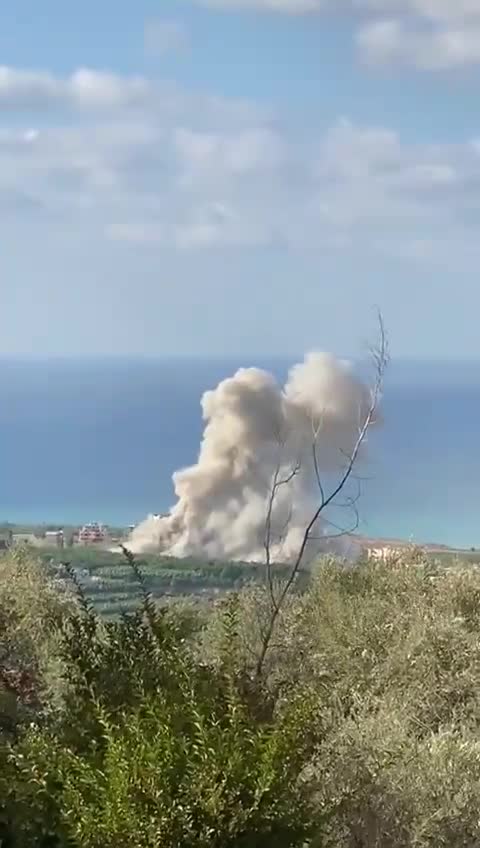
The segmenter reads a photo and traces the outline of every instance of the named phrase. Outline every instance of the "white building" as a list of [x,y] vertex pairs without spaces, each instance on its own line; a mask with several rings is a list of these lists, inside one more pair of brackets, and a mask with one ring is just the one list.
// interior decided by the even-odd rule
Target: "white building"
[[57,530],[55,531],[47,531],[45,534],[45,540],[47,545],[54,547],[64,547],[64,534],[63,530]]

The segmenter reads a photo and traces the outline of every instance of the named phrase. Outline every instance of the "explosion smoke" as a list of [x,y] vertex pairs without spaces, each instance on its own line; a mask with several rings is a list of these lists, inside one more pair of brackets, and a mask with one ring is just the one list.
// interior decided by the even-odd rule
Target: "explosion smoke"
[[[315,442],[318,471],[327,478],[334,474],[340,475],[355,445],[372,403],[372,392],[354,374],[350,364],[327,353],[310,353],[290,371],[283,390],[270,373],[256,368],[239,369],[233,377],[223,380],[215,390],[205,392],[201,402],[205,427],[197,465],[175,472],[173,479],[177,502],[167,517],[150,516],[134,530],[127,545],[133,553],[160,551],[173,556],[201,555],[213,559],[264,561],[266,518],[274,480],[285,479],[295,472],[290,482],[277,488],[271,511],[271,555],[273,560],[286,561],[296,555],[304,529],[311,517],[319,496],[312,447]],[[323,516],[314,530],[318,548],[327,537],[329,525]]]

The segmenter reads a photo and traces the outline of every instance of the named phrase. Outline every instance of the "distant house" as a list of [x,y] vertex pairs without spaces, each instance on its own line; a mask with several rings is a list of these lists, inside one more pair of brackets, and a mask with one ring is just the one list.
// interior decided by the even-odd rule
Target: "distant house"
[[78,544],[84,545],[104,543],[107,539],[107,532],[105,527],[97,522],[92,522],[94,523],[87,524],[82,527],[78,534]]
[[64,548],[64,534],[63,530],[57,530],[55,531],[47,531],[45,534],[45,541],[48,546]]
[[367,557],[369,560],[380,561],[386,561],[399,558],[405,553],[405,548],[396,548],[389,545],[385,545],[380,547],[372,548],[367,548]]

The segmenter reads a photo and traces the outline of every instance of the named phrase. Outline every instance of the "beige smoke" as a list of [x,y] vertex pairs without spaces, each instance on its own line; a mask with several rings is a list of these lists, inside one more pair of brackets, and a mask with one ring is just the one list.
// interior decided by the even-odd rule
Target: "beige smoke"
[[[306,524],[319,497],[318,484],[314,474],[312,444],[316,436],[318,467],[327,480],[345,466],[345,457],[352,451],[371,404],[371,391],[357,379],[348,363],[326,353],[312,353],[291,369],[285,387],[281,388],[270,373],[256,368],[241,369],[232,377],[221,382],[215,390],[205,392],[201,402],[205,427],[197,465],[175,472],[173,478],[177,502],[167,517],[150,516],[133,531],[127,546],[135,553],[161,551],[174,556],[200,555],[205,557],[257,561],[264,561],[266,516],[275,473],[278,479],[285,479],[295,467],[298,471],[290,483],[279,488],[273,504],[271,526],[272,559],[285,560],[295,556]],[[323,519],[321,526],[314,529],[321,548],[323,532],[326,541],[329,525]]]

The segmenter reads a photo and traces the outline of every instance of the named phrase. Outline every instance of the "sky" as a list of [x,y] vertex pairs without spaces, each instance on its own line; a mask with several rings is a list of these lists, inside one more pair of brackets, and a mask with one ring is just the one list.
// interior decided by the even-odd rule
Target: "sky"
[[480,210],[480,0],[138,0],[83,0],[73,5],[62,0],[4,0],[0,12],[0,355],[57,356],[128,355],[155,356],[291,355],[316,347],[352,355],[375,333],[375,308],[382,309],[394,357],[427,359],[480,358],[479,308]]

